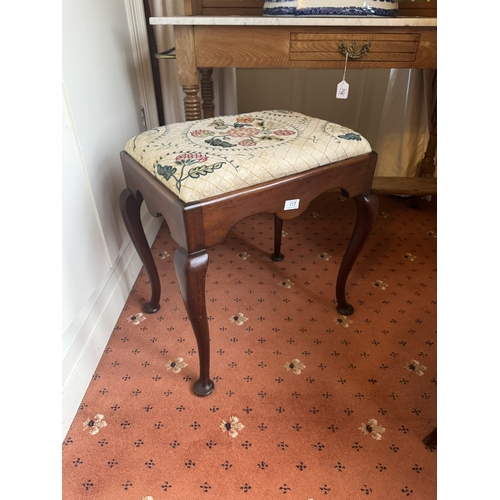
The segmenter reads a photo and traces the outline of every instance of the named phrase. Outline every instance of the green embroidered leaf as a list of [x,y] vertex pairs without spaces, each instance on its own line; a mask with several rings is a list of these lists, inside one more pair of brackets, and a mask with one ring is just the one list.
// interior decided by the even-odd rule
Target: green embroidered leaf
[[350,140],[361,141],[361,137],[360,135],[355,133],[350,132],[343,135],[339,135],[339,138],[347,140]]
[[165,178],[167,181],[177,172],[177,168],[167,165],[168,166],[163,166],[159,164],[157,164],[157,170],[158,174]]
[[273,141],[283,141],[283,139],[279,137],[275,136],[264,135],[259,138],[264,141],[264,140]]
[[211,146],[219,147],[223,147],[226,148],[230,147],[234,147],[236,146],[226,141],[221,140],[217,138],[212,138],[204,141]]
[[224,162],[220,162],[212,165],[205,165],[197,167],[191,168],[188,173],[188,176],[195,179],[213,172],[214,170],[219,169],[226,163]]
[[217,119],[213,121],[209,126],[211,125],[215,126],[216,129],[221,130],[225,129],[229,127],[224,121],[220,119]]

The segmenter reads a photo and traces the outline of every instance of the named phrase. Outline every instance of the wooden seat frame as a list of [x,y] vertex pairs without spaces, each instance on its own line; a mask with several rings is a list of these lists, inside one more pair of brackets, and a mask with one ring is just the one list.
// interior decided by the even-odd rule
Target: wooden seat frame
[[[209,259],[206,249],[224,241],[230,230],[240,221],[258,213],[270,213],[275,215],[274,245],[273,260],[282,260],[281,241],[283,220],[297,217],[307,209],[312,200],[328,190],[340,189],[344,197],[354,198],[357,213],[355,226],[339,269],[336,284],[337,311],[344,315],[351,315],[355,309],[346,301],[345,288],[347,279],[352,267],[373,227],[378,211],[378,197],[371,189],[378,154],[373,152],[225,194],[186,204],[146,170],[127,153],[122,150],[121,159],[127,187],[122,192],[120,198],[120,208],[125,225],[149,277],[151,285],[151,300],[143,307],[146,314],[159,311],[161,287],[158,272],[142,226],[140,214],[141,203],[145,201],[149,212],[156,217],[163,216],[169,228],[171,236],[179,246],[175,251],[174,264],[183,301],[195,335],[199,352],[200,376],[194,385],[194,393],[203,397],[214,391],[214,384],[210,377],[210,343],[205,294],[206,275]],[[285,201],[300,199],[299,208],[295,210],[285,210]]]

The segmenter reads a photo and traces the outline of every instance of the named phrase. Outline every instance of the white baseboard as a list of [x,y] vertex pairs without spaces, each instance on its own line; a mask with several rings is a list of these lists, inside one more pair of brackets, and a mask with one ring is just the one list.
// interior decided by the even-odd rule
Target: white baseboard
[[[142,263],[131,241],[117,262],[116,266],[112,268],[100,293],[92,305],[90,312],[83,322],[70,349],[63,361],[62,421],[62,439],[64,440],[76,414],[105,348],[132,288],[142,267]],[[149,244],[152,245],[160,228],[163,218],[154,219],[149,216],[149,221],[144,228]]]

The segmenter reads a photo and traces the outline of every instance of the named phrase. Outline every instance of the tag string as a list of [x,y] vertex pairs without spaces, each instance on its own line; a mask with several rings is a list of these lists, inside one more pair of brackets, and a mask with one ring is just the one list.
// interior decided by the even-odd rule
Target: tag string
[[345,81],[346,72],[347,68],[348,53],[346,50],[346,57],[344,70],[343,79]]

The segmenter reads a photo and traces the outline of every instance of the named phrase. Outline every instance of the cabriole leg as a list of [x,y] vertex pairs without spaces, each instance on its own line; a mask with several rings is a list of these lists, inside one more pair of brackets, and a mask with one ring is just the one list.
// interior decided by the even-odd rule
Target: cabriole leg
[[354,197],[357,210],[357,217],[355,227],[346,251],[342,260],[337,279],[336,287],[337,305],[337,311],[342,314],[349,315],[354,312],[353,306],[347,303],[345,295],[345,287],[348,276],[354,264],[371,231],[378,212],[378,196],[372,191]]
[[137,199],[129,189],[124,189],[120,196],[120,208],[122,217],[127,230],[149,277],[151,285],[151,299],[143,308],[146,313],[155,313],[160,309],[159,298],[160,300],[161,288],[160,281],[156,265],[153,258],[142,224],[140,214],[140,210],[143,199],[142,195],[138,193]]
[[282,230],[283,224],[283,220],[275,214],[274,240],[274,251],[270,258],[274,261],[280,261],[284,259],[284,255],[281,252]]
[[200,374],[200,378],[194,385],[194,391],[197,396],[208,396],[214,389],[214,384],[210,377],[210,345],[209,330],[206,307],[205,292],[206,273],[208,266],[208,255],[206,251],[201,251],[189,255],[183,248],[178,248],[175,253],[174,258],[174,263],[184,304],[196,338],[199,352]]

